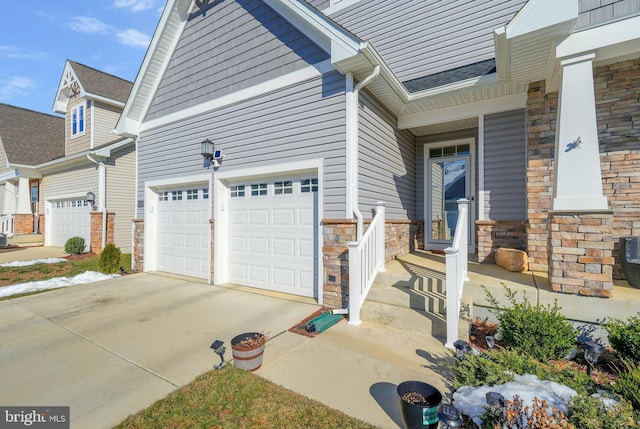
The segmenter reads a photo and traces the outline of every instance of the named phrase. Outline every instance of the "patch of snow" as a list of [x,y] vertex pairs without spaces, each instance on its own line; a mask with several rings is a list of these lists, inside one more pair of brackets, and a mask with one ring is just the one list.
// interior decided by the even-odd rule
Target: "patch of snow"
[[97,282],[115,277],[119,277],[119,274],[111,274],[109,275],[92,271],[87,271],[72,277],[58,277],[47,280],[29,282],[0,287],[0,298],[14,295],[64,287]]
[[542,381],[532,374],[516,375],[514,381],[502,385],[471,387],[462,385],[453,395],[453,405],[462,413],[472,418],[476,425],[481,426],[482,422],[481,417],[488,406],[486,402],[486,392],[497,392],[503,395],[506,400],[513,401],[516,395],[523,401],[523,407],[532,406],[535,397],[546,401],[549,407],[549,412],[554,407],[567,414],[568,410],[567,405],[571,398],[577,395],[576,391],[566,386],[550,381]]
[[67,262],[67,259],[61,258],[48,258],[44,259],[39,259],[24,261],[16,261],[0,264],[0,267],[20,267],[38,264],[40,263],[49,264],[63,262]]

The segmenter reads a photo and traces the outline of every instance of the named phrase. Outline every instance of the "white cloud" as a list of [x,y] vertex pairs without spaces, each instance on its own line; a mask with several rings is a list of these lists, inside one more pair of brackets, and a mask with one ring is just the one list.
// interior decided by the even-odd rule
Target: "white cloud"
[[0,45],[0,56],[2,56],[14,59],[30,59],[39,60],[47,58],[48,54],[43,52],[25,51],[14,46],[10,46]]
[[132,12],[137,12],[149,9],[153,7],[155,0],[114,0],[114,6],[118,8],[130,8]]
[[36,88],[35,83],[31,80],[27,78],[19,76],[14,76],[8,79],[0,79],[0,100],[5,100],[17,96],[23,96],[28,94],[32,90]]
[[70,25],[71,29],[80,32],[86,33],[90,33],[107,34],[113,30],[112,26],[103,22],[96,18],[80,16],[76,16],[71,18]]
[[121,31],[117,32],[116,37],[119,43],[130,46],[138,47],[142,47],[147,48],[151,40],[149,36],[145,34],[134,29],[128,29]]

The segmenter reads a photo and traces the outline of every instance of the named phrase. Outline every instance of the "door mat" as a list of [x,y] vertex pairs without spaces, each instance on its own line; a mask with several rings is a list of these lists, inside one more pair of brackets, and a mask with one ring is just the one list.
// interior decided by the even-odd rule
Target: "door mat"
[[[328,308],[321,308],[289,329],[288,331],[294,333],[308,337],[312,338],[320,334],[317,330],[309,332],[307,329],[307,324],[314,319],[321,316],[326,313],[330,313],[332,309]],[[341,320],[345,317],[338,315],[333,315],[337,320],[333,321],[333,323],[337,323],[337,321]]]

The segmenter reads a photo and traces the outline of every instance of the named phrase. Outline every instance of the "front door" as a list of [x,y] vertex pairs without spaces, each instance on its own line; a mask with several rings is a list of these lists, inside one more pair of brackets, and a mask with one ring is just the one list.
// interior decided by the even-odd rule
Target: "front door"
[[[426,223],[425,227],[426,249],[441,250],[451,245],[456,232],[456,225],[458,218],[458,200],[462,198],[472,199],[472,160],[469,144],[459,144],[443,147],[427,148],[428,153],[426,173],[427,181]],[[473,217],[472,203],[469,209],[469,247],[473,250],[471,228]]]

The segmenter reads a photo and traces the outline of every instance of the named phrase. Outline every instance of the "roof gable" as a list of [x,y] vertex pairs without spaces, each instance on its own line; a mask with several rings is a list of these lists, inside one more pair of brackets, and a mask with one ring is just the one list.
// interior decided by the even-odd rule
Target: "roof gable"
[[113,105],[123,107],[133,86],[132,82],[67,59],[58,88],[53,108],[55,112],[66,114],[68,100],[73,96],[78,95],[82,97],[101,101]]
[[35,165],[64,156],[64,118],[0,103],[0,134],[9,164]]

